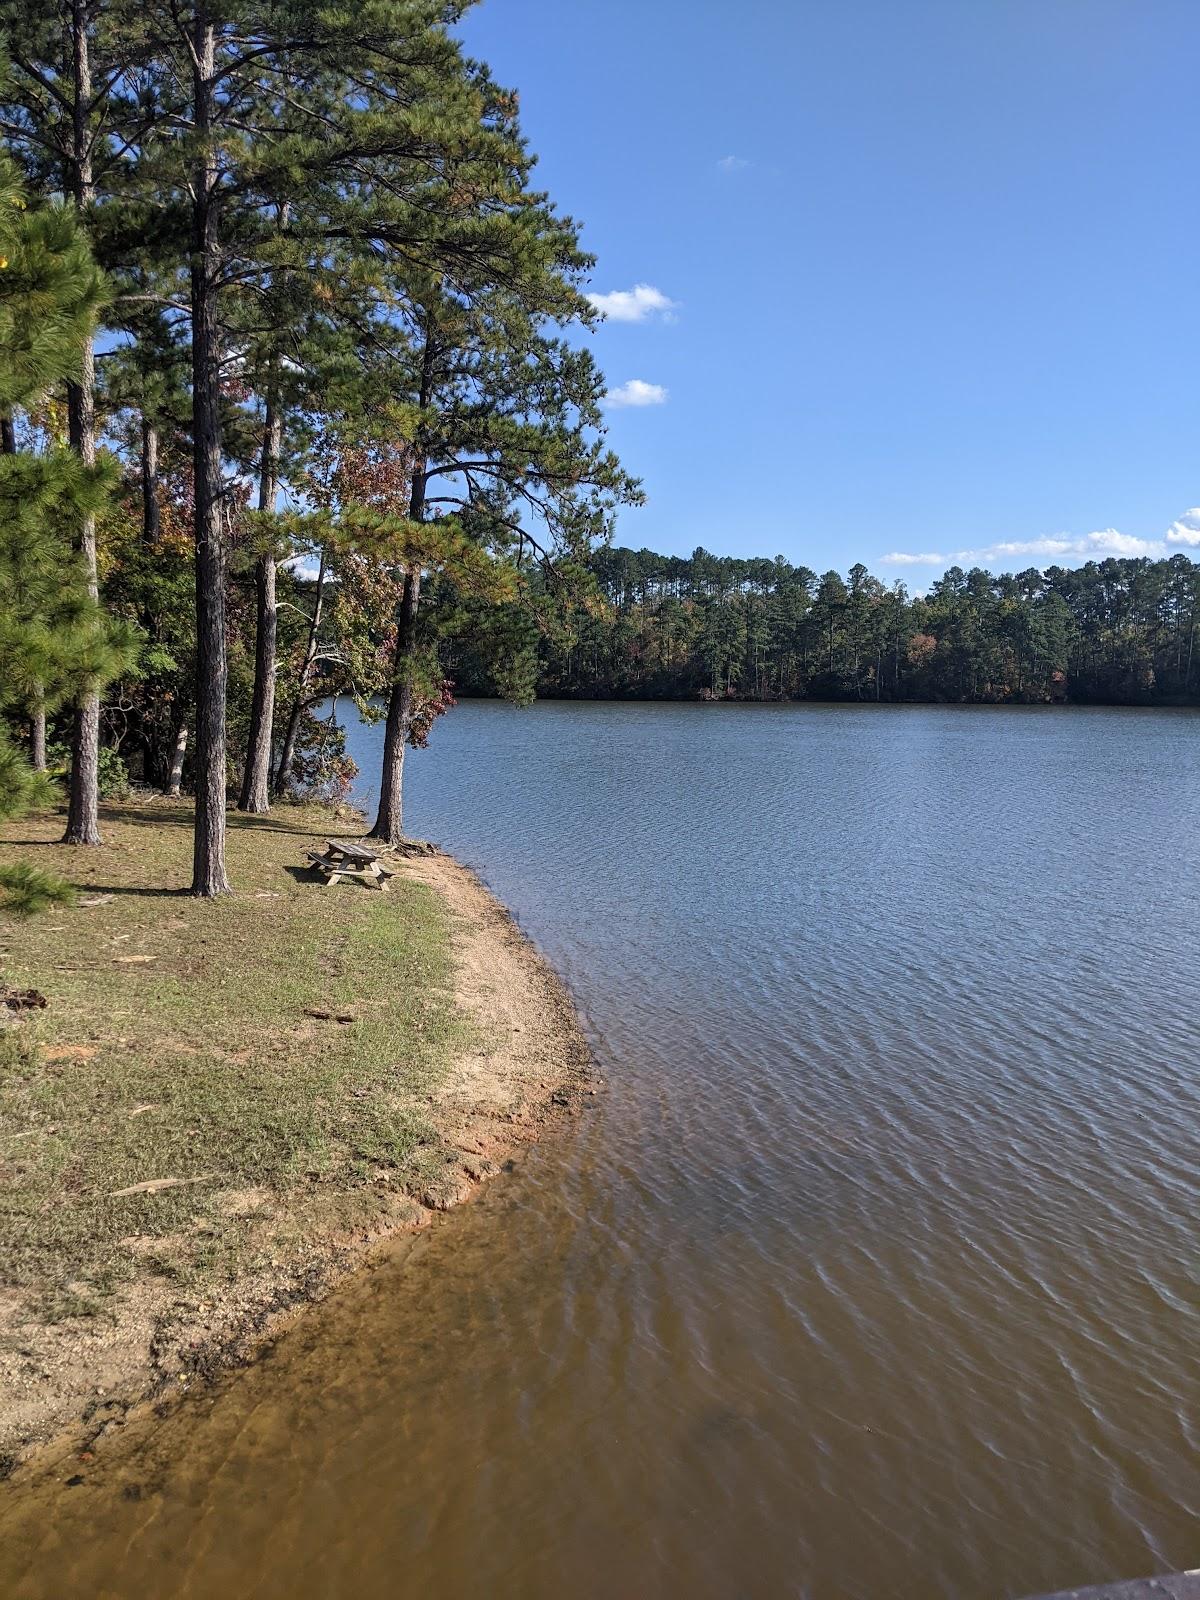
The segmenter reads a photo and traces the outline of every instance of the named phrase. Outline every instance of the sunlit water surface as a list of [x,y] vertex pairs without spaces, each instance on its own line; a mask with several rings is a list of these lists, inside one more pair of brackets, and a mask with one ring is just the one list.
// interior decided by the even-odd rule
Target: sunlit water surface
[[[676,706],[467,704],[436,728],[431,750],[410,759],[408,824],[478,868],[569,982],[610,1085],[595,1110],[423,1240],[413,1261],[382,1266],[311,1315],[265,1364],[161,1427],[152,1443],[47,1500],[12,1486],[0,1564],[9,1596],[90,1596],[769,1597],[980,1600],[1200,1563],[1197,1153],[1200,1148],[1200,869],[1196,857],[1200,722],[1189,712]],[[374,777],[379,727],[353,731],[353,750]]]

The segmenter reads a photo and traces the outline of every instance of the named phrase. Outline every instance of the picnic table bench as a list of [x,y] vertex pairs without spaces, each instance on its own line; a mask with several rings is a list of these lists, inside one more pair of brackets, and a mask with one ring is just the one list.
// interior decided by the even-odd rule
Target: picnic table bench
[[385,891],[395,870],[385,865],[380,852],[362,843],[331,838],[325,840],[326,848],[325,852],[307,851],[308,859],[316,871],[322,875],[326,887],[346,879],[356,880]]

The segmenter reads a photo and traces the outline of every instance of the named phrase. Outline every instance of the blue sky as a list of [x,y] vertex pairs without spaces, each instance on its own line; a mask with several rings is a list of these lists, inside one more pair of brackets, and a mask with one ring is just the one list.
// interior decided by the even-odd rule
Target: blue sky
[[677,553],[780,554],[822,570],[864,560],[878,575],[921,585],[952,559],[1012,570],[1103,555],[1199,551],[1200,413],[1197,384],[1200,289],[1195,234],[1200,182],[1200,120],[1194,102],[1200,19],[1194,0],[513,0],[485,0],[462,27],[467,46],[521,95],[523,125],[540,160],[538,179],[579,220],[598,263],[592,288],[602,297],[646,286],[673,305],[617,300],[594,345],[614,392],[636,401],[609,409],[611,441],[648,490],[647,507],[621,515],[618,541]]

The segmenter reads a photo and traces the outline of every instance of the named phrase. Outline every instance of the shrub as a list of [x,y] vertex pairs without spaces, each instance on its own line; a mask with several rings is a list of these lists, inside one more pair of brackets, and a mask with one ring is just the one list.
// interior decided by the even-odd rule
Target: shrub
[[[101,800],[121,800],[129,797],[131,790],[127,764],[117,751],[101,744],[98,754],[98,795]],[[47,746],[47,766],[51,775],[65,780],[70,774],[71,753],[67,744],[53,743]]]
[[306,709],[303,713],[291,775],[291,790],[294,797],[332,804],[340,803],[345,800],[358,773],[357,765],[346,751],[346,730],[332,719],[320,719]]

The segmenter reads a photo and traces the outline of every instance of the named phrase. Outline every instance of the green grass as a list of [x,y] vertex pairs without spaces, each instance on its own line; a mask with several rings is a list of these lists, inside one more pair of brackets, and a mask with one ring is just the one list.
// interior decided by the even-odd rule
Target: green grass
[[[204,903],[181,892],[190,877],[191,809],[170,801],[104,808],[104,847],[84,850],[52,846],[63,825],[58,816],[9,825],[0,858],[51,866],[79,889],[76,906],[0,927],[0,982],[45,993],[49,1005],[19,1027],[0,1030],[0,1258],[5,1283],[28,1292],[46,1319],[102,1313],[113,1289],[141,1275],[165,1276],[194,1287],[234,1279],[245,1267],[299,1259],[316,1234],[331,1239],[368,1226],[399,1191],[434,1191],[448,1157],[431,1116],[431,1097],[466,1032],[452,1006],[450,931],[438,897],[398,875],[386,895],[351,884],[325,889],[301,869],[310,843],[347,826],[323,813],[287,806],[268,819],[231,817],[228,858],[236,895]],[[118,1198],[112,1191],[164,1177],[197,1182]],[[313,1017],[314,1009],[353,1017],[349,1023]]]

